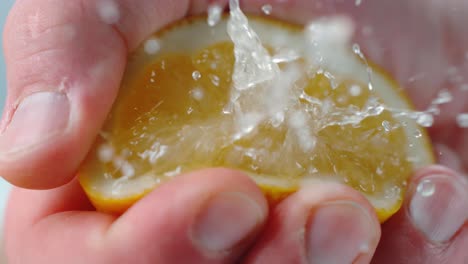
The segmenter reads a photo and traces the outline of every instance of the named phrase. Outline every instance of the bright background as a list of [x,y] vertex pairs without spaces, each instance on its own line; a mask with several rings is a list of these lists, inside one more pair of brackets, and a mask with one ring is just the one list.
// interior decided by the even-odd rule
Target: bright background
[[[3,257],[3,248],[2,244],[3,236],[3,224],[5,207],[10,187],[0,176],[0,247],[0,263],[6,263]],[[4,56],[3,51],[3,34],[0,34],[0,42],[2,46],[2,52],[0,52],[0,109],[3,109],[5,99],[6,89],[5,66]],[[3,32],[6,16],[14,1],[15,0],[0,0],[0,26],[1,32]]]

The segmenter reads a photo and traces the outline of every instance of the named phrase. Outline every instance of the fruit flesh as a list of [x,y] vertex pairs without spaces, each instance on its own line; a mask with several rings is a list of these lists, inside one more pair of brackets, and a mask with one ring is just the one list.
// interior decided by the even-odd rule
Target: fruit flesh
[[[382,192],[384,187],[378,179],[392,178],[396,185],[403,182],[412,169],[409,163],[404,160],[406,142],[402,127],[386,133],[381,124],[384,120],[392,123],[393,119],[389,113],[367,119],[355,128],[351,126],[331,126],[322,130],[317,134],[319,145],[312,153],[304,153],[300,150],[288,150],[288,146],[284,146],[285,137],[290,136],[287,128],[277,129],[267,125],[262,126],[257,135],[231,144],[228,124],[225,129],[218,129],[222,124],[232,122],[231,117],[224,117],[223,108],[228,103],[234,57],[231,44],[223,43],[206,49],[192,57],[179,54],[168,55],[148,67],[142,75],[135,78],[134,89],[126,89],[117,103],[115,115],[111,123],[111,143],[117,153],[126,150],[130,152],[126,159],[131,163],[137,165],[135,175],[140,175],[151,171],[156,175],[163,175],[181,168],[181,172],[207,167],[224,167],[240,169],[254,174],[269,175],[298,183],[304,177],[311,175],[310,169],[318,172],[312,174],[330,175],[338,174],[351,186],[364,192]],[[347,96],[349,85],[343,84],[334,89],[322,74],[308,81],[305,91],[307,95],[320,99],[330,98],[340,107],[350,103],[362,109],[369,96],[368,89],[362,88],[363,93],[358,96]],[[121,171],[111,164],[107,164],[107,173],[114,178],[122,177]],[[380,161],[395,159],[396,166],[384,163],[381,169],[385,175],[378,175]],[[197,91],[203,93],[203,97],[198,100],[192,95]],[[158,150],[162,156],[156,160],[142,156],[158,155]],[[202,77],[197,81],[191,75],[198,71]],[[223,67],[210,68],[213,63]],[[219,79],[219,87],[212,79]],[[154,147],[148,151],[148,146]]]
[[[336,113],[362,109],[375,94],[367,89],[367,84],[348,79],[331,80],[326,73],[309,72],[303,67],[303,77],[297,80],[293,89],[296,94],[289,110],[294,113],[279,125],[271,121],[262,122],[256,129],[241,137],[234,136],[239,132],[234,115],[226,114],[225,107],[229,103],[234,62],[233,45],[229,42],[219,42],[194,52],[180,52],[163,54],[139,71],[127,76],[109,119],[80,172],[82,184],[96,207],[102,211],[120,213],[159,184],[183,172],[209,167],[224,167],[242,170],[254,178],[273,201],[277,201],[298,188],[303,180],[308,178],[343,182],[368,196],[393,199],[400,197],[398,202],[381,214],[381,220],[398,209],[407,178],[415,168],[407,158],[407,136],[403,126],[387,111],[365,118],[357,124],[331,124],[337,120]],[[298,140],[297,130],[291,128],[291,118],[300,123],[301,131],[307,130],[308,140],[313,141],[313,148],[303,148],[304,141]],[[323,105],[314,105],[314,99],[329,102],[333,111],[325,111]],[[106,185],[113,197],[102,193],[96,186]],[[144,182],[128,188],[128,183],[145,177]],[[112,153],[112,158],[102,158],[103,147]],[[359,93],[351,92],[351,87],[359,87]],[[297,61],[295,66],[302,67],[302,61]],[[257,100],[245,101],[251,104]]]

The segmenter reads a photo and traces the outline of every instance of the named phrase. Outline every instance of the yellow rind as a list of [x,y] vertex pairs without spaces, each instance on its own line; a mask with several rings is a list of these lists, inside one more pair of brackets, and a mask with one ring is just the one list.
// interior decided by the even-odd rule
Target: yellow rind
[[[88,197],[93,205],[98,211],[115,215],[121,215],[134,204],[147,195],[151,190],[142,193],[138,195],[135,195],[119,199],[103,197],[102,195],[98,195],[89,188],[90,185],[80,181]],[[258,184],[259,187],[264,194],[270,206],[272,207],[281,202],[281,201],[297,191],[299,187],[293,188],[287,188]],[[381,224],[387,220],[399,210],[402,204],[402,200],[398,200],[398,202],[388,209],[380,208],[374,208],[377,216]]]

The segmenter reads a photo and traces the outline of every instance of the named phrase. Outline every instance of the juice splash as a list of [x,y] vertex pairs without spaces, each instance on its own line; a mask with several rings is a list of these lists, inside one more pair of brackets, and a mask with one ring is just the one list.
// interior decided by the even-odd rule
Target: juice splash
[[208,17],[201,19],[189,19],[154,35],[130,59],[120,93],[103,131],[80,172],[80,180],[95,206],[103,211],[120,212],[159,184],[185,172],[208,167],[227,167],[243,171],[254,179],[270,198],[278,199],[299,188],[305,180],[331,181],[347,184],[367,196],[379,211],[382,220],[396,211],[400,205],[407,178],[415,169],[432,161],[425,131],[416,122],[428,124],[428,112],[414,112],[396,85],[365,58],[358,45],[351,43],[354,27],[346,17],[319,18],[303,28],[270,19],[245,16],[236,0],[230,0],[230,14],[226,19],[221,15],[219,6],[210,6]]

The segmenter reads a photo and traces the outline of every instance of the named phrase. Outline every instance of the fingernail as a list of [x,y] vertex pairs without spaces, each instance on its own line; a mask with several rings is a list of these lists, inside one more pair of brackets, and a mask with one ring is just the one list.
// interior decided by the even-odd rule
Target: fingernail
[[468,193],[467,184],[445,175],[434,175],[422,179],[415,188],[414,192],[411,199],[409,207],[409,213],[415,227],[423,233],[429,241],[438,243],[447,241],[451,239],[468,219]]
[[217,196],[209,200],[203,208],[194,225],[193,230],[193,238],[196,244],[204,250],[211,252],[217,252],[226,251],[234,248],[242,242],[250,237],[264,220],[266,216],[264,211],[261,206],[252,199],[246,195],[241,193],[225,193]]
[[322,205],[315,211],[309,220],[308,227],[306,234],[306,247],[309,263],[332,263],[349,264],[353,263],[364,254],[369,254],[371,249],[377,244],[378,234],[375,229],[377,224],[365,209],[356,203],[348,201],[339,201]]
[[68,125],[70,110],[68,98],[63,94],[52,92],[37,92],[23,99],[17,108],[11,120],[6,129],[0,137],[0,143],[1,155],[12,154],[33,147],[46,141],[55,135],[64,131]]

